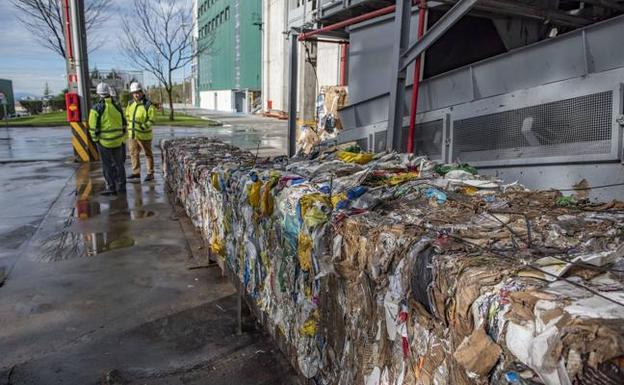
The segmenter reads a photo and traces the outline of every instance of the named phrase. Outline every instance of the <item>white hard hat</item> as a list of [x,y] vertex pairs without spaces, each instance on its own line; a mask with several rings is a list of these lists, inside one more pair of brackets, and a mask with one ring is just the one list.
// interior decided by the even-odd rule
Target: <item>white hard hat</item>
[[109,85],[103,82],[100,82],[97,86],[96,91],[97,95],[102,96],[109,96],[110,94],[110,90]]
[[140,83],[136,82],[132,82],[130,86],[130,93],[133,93],[142,91],[142,87]]

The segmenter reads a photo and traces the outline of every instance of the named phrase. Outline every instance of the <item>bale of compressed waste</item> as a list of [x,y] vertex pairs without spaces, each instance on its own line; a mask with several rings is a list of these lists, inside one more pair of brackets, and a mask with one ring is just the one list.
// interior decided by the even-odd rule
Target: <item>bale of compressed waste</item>
[[205,138],[165,140],[162,144],[166,181],[211,249],[211,255],[238,278],[261,312],[267,329],[285,338],[291,358],[302,375],[321,384],[623,384],[624,380],[624,214],[620,202],[602,205],[580,200],[563,203],[557,191],[531,191],[519,185],[481,176],[469,165],[439,165],[422,157],[393,153],[369,154],[353,149],[325,152],[315,159],[275,159],[262,162],[248,152]]

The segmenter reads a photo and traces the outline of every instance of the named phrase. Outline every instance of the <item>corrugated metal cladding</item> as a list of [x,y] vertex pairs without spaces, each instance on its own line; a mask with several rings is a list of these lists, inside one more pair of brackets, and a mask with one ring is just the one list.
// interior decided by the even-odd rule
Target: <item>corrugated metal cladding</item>
[[214,39],[213,43],[209,49],[198,57],[198,83],[200,91],[242,89],[259,90],[261,85],[261,32],[262,25],[261,0],[199,0],[198,5],[197,23],[199,32],[199,46]]

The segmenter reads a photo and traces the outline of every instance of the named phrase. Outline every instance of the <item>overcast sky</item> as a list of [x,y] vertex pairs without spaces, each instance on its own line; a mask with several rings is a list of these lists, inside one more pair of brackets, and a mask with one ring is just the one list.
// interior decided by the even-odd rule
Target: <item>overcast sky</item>
[[[42,95],[45,84],[47,81],[53,93],[57,93],[66,87],[64,59],[57,54],[39,45],[34,38],[19,22],[16,17],[16,11],[8,0],[0,0],[0,35],[2,39],[0,46],[0,78],[9,79],[13,81],[14,92],[25,92],[37,95]],[[134,69],[120,52],[118,47],[121,30],[119,26],[120,20],[119,11],[125,7],[119,7],[119,4],[128,4],[131,0],[110,0],[110,14],[103,27],[97,32],[106,36],[103,46],[89,55],[89,65],[91,69],[95,66],[102,70],[114,68],[119,69]],[[145,73],[144,78],[146,83],[150,84],[155,82],[153,77]],[[182,70],[174,77],[180,80],[183,76]],[[190,70],[185,72],[189,74]]]

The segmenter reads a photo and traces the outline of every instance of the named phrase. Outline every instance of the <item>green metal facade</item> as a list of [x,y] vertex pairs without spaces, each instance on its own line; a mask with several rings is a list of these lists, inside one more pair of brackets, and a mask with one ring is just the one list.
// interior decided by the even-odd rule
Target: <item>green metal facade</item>
[[[0,79],[0,93],[4,94],[7,100],[7,104],[6,108],[9,115],[15,113],[15,105],[12,81],[4,79]],[[4,109],[2,105],[0,105],[0,118],[4,118]]]
[[[198,56],[198,87],[200,91],[213,90],[228,90],[243,89],[259,90],[261,86],[261,0],[199,0],[198,5],[198,12],[197,19],[199,34],[198,46],[204,46],[210,41],[214,41],[207,50]],[[237,28],[237,19],[239,23]]]

